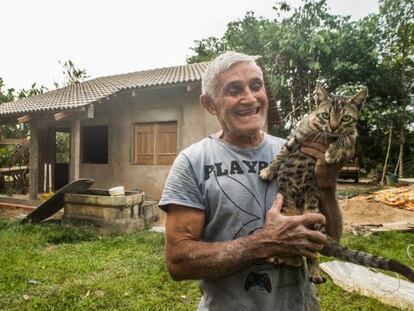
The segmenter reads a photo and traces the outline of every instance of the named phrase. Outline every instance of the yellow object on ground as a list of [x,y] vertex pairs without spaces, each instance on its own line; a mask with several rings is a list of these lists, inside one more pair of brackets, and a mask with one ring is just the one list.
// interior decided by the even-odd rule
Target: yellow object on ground
[[403,187],[395,187],[378,191],[373,193],[370,197],[377,201],[396,207],[414,211],[414,186],[405,186]]
[[40,196],[40,200],[43,201],[45,201],[54,195],[54,192],[45,192],[47,193],[42,193]]

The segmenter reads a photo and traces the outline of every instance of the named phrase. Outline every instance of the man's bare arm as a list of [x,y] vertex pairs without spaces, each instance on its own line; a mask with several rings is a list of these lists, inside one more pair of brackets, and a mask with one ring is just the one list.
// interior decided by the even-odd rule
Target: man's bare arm
[[336,199],[336,178],[330,179],[324,179],[319,178],[318,186],[319,192],[319,196],[320,208],[321,212],[326,218],[326,231],[328,235],[334,239],[339,242],[341,238],[343,229],[343,225],[342,214],[339,207],[338,203]]
[[202,235],[205,218],[203,211],[177,205],[170,205],[167,216],[166,229],[166,264],[171,275],[175,280],[192,279],[213,279],[228,275],[258,260],[270,257],[298,255],[316,259],[316,252],[322,249],[326,237],[319,232],[308,229],[312,224],[325,222],[324,216],[317,214],[309,214],[297,216],[283,216],[280,212],[283,200],[279,194],[272,207],[268,212],[264,228],[249,236],[226,242],[202,242]]
[[328,146],[317,143],[306,143],[301,149],[301,151],[317,159],[315,170],[315,176],[317,181],[321,214],[322,213],[326,218],[326,230],[328,235],[337,241],[340,241],[343,229],[343,223],[342,216],[336,197],[336,182],[340,172],[346,160],[353,157],[354,150],[346,150],[341,161],[333,164],[328,164],[325,160],[325,152]]

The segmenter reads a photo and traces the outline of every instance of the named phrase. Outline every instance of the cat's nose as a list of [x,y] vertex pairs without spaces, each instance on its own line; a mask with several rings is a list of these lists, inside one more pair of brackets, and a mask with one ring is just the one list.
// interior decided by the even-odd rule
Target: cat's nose
[[330,130],[331,132],[335,132],[338,128],[338,124],[331,124],[330,126]]

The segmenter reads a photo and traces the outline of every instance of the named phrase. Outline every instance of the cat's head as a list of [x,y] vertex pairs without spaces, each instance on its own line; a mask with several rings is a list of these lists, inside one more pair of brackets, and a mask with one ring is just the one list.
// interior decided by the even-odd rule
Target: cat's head
[[316,90],[318,102],[317,108],[314,114],[314,123],[326,136],[335,137],[350,135],[354,134],[356,129],[356,123],[362,106],[365,101],[368,94],[367,89],[364,89],[349,97],[341,96],[331,95],[321,86],[318,84]]

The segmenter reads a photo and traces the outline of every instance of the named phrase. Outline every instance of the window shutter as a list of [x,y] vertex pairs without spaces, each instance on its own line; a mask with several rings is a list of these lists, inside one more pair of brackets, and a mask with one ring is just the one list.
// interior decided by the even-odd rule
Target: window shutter
[[165,165],[172,164],[177,154],[177,122],[165,122],[163,123],[157,123],[156,126],[156,162],[154,163],[161,165]]
[[168,165],[172,164],[177,154],[177,122],[142,123],[134,124],[134,149],[133,162],[134,164],[149,165]]
[[154,145],[154,137],[155,139],[154,130],[154,124],[135,124],[134,146],[135,150],[134,155],[134,163],[137,164],[150,165],[154,163],[155,154]]

